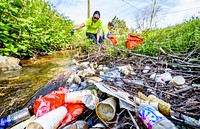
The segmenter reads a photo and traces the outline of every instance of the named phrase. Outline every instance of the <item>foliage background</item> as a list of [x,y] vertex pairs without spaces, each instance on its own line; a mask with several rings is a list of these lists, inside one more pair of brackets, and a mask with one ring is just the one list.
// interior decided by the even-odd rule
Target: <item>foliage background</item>
[[64,48],[70,43],[71,37],[69,33],[70,28],[73,24],[68,18],[61,15],[56,12],[50,5],[50,4],[41,0],[0,0],[0,55],[12,56],[22,58],[27,57],[31,57],[34,53],[39,52],[49,52],[53,50],[59,50]]

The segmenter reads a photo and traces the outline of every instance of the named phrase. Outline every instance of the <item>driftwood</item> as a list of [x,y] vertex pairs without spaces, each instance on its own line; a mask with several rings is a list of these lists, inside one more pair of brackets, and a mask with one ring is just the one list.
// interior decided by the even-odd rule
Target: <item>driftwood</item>
[[71,71],[67,70],[68,71],[64,71],[59,74],[51,80],[47,82],[44,86],[37,90],[35,94],[33,94],[33,96],[27,101],[29,102],[26,102],[24,107],[29,107],[29,108],[33,107],[34,101],[35,100],[40,97],[42,97],[46,95],[51,92],[51,91],[56,90],[60,87],[63,87],[65,85],[68,78],[71,74]]

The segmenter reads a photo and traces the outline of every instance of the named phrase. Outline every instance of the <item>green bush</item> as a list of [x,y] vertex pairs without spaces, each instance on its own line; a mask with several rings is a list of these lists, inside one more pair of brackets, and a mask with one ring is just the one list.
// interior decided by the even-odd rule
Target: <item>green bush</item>
[[143,54],[154,56],[157,56],[159,46],[160,47],[162,47],[167,53],[176,54],[188,52],[196,48],[199,48],[200,46],[200,28],[199,30],[200,23],[200,19],[196,18],[198,19],[193,19],[189,21],[182,24],[177,25],[172,27],[164,28],[166,29],[150,30],[145,31],[140,35],[144,38],[145,42],[146,43],[142,44],[133,50],[133,51],[138,53]]
[[69,44],[71,39],[70,30],[73,25],[71,21],[66,17],[62,16],[52,9],[50,4],[41,0],[34,0],[30,2],[29,0],[0,0],[0,55],[4,55],[18,57],[20,58],[29,57],[35,52],[33,51],[42,52],[48,52],[56,50],[62,50],[66,44]]

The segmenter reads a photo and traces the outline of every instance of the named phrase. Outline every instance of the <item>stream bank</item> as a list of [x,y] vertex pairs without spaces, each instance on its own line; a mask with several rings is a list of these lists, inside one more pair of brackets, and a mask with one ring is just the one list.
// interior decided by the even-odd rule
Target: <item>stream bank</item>
[[53,78],[63,70],[63,68],[67,67],[67,63],[68,64],[70,59],[74,53],[72,52],[74,51],[59,51],[57,52],[43,56],[37,56],[34,60],[28,59],[30,60],[21,60],[22,66],[22,68],[20,69],[9,71],[1,71],[0,74],[0,112],[1,112],[0,116],[7,114],[10,114],[23,107],[24,105],[37,90],[43,86],[50,80]]

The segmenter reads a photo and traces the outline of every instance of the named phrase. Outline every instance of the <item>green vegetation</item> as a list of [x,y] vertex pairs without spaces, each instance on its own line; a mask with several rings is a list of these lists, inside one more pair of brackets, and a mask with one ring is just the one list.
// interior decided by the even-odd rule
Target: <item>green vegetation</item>
[[12,56],[22,58],[26,57],[30,57],[36,52],[49,52],[55,50],[59,50],[65,48],[70,41],[71,37],[69,33],[72,23],[68,18],[61,15],[51,8],[50,4],[41,0],[32,0],[34,1],[26,0],[0,0],[0,55]]
[[192,19],[184,23],[171,27],[166,28],[164,29],[152,30],[148,30],[142,33],[141,36],[144,38],[145,42],[145,43],[139,46],[132,51],[142,54],[144,54],[154,56],[156,56],[158,52],[158,47],[162,47],[167,53],[176,54],[187,53],[195,49],[200,48],[200,19],[198,18],[192,18]]
[[[68,17],[65,17],[55,11],[49,3],[41,0],[0,0],[0,55],[12,56],[20,58],[32,57],[34,53],[41,52],[49,52],[71,48],[77,50],[80,52],[85,52],[89,53],[93,51],[99,48],[86,38],[85,34],[84,29],[79,30],[75,32],[75,35],[71,36],[69,32],[72,27],[74,26],[72,22]],[[141,33],[145,43],[131,50],[133,52],[153,56],[157,56],[158,52],[158,48],[161,47],[168,53],[175,54],[179,54],[188,52],[192,50],[200,47],[200,20],[198,17],[194,17],[187,21],[181,24],[163,29],[147,30]],[[129,32],[130,31],[127,27],[125,21],[115,17],[111,20],[115,25],[113,32],[116,35],[119,42],[116,46],[124,50],[126,49],[126,39]],[[105,48],[105,52],[117,56],[119,55],[118,51],[112,48],[112,46],[107,45]],[[128,55],[123,52],[123,55]]]

